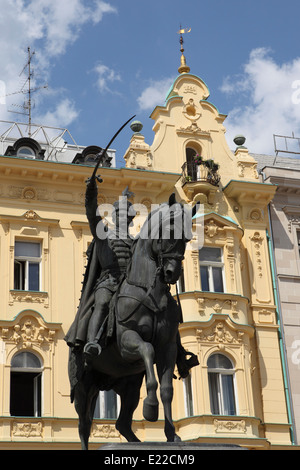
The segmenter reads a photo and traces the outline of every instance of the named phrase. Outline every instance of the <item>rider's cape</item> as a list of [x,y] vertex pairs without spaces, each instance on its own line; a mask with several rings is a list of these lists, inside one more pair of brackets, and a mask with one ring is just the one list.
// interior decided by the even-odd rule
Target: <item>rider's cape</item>
[[75,318],[71,326],[64,339],[71,348],[77,343],[85,343],[87,334],[88,325],[93,311],[95,295],[94,294],[95,286],[97,279],[99,279],[101,272],[101,268],[96,251],[96,244],[94,239],[87,250],[88,262],[84,276],[80,302]]

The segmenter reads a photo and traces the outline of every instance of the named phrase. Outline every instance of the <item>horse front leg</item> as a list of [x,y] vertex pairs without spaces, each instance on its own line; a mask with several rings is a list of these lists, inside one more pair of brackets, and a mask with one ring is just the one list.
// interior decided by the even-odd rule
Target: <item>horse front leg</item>
[[147,396],[144,401],[143,408],[143,416],[148,421],[157,421],[158,417],[158,401],[156,392],[158,385],[155,375],[154,368],[154,358],[155,354],[154,349],[151,343],[143,341],[143,340],[137,332],[132,330],[127,330],[122,335],[120,342],[120,351],[123,358],[128,361],[134,361],[142,359],[145,365],[146,377],[146,384]]
[[157,358],[157,367],[158,375],[160,383],[160,391],[161,399],[163,404],[165,421],[165,426],[164,431],[168,442],[181,441],[180,437],[175,433],[175,428],[172,417],[173,382],[173,376],[175,365],[177,353],[177,347],[176,343],[168,343],[165,348],[161,348]]

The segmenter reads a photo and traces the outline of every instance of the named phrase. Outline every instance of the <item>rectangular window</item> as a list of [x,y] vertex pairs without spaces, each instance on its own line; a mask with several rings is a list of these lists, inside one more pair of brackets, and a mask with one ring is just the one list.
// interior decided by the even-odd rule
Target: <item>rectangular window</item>
[[15,244],[14,275],[14,290],[35,291],[40,291],[40,275],[41,253],[41,247],[40,243],[34,242],[16,241]]
[[233,375],[225,375],[218,373],[213,373],[209,372],[208,375],[210,394],[211,410],[213,414],[222,415],[236,415],[235,399],[234,392]]
[[186,417],[190,417],[194,415],[193,403],[192,384],[191,379],[191,375],[189,374],[183,381],[184,387],[185,405]]
[[183,266],[181,272],[181,273],[179,278],[176,284],[177,284],[177,287],[178,293],[182,293],[185,292],[185,288],[184,273]]
[[224,292],[224,267],[222,253],[222,249],[214,247],[203,247],[199,252],[200,267],[201,287],[202,291],[219,292]]
[[117,419],[118,413],[118,399],[117,394],[112,390],[107,391],[100,391],[97,400],[94,413],[94,419]]
[[297,238],[298,248],[299,258],[300,256],[300,230],[297,230]]

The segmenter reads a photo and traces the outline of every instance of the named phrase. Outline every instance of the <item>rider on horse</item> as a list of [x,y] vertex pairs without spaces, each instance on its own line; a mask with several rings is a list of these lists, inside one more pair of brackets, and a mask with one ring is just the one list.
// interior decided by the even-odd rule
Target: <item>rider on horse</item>
[[[127,199],[127,195],[123,191],[123,197],[114,203],[113,220],[115,225],[113,230],[109,230],[103,223],[98,211],[96,177],[92,177],[87,182],[85,203],[87,216],[93,237],[93,241],[88,250],[88,264],[84,279],[81,299],[77,314],[65,339],[70,347],[84,347],[84,354],[87,367],[92,358],[101,353],[101,349],[105,344],[101,339],[105,338],[104,322],[108,318],[110,303],[120,283],[124,278],[131,258],[131,250],[133,239],[130,235],[128,229],[135,215],[132,204]],[[179,332],[177,338],[177,365],[180,376],[184,378],[189,375],[189,369],[199,363],[196,356],[186,351],[181,344]],[[186,359],[187,354],[192,357]],[[99,183],[103,181],[98,179]]]

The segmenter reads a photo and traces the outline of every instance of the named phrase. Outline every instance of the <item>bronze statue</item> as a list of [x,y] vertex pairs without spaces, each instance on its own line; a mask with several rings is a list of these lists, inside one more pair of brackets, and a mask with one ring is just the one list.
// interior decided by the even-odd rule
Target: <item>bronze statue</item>
[[65,338],[70,347],[69,362],[69,375],[71,386],[71,400],[74,404],[79,417],[79,433],[83,449],[87,449],[94,410],[99,390],[114,390],[121,397],[121,409],[115,426],[127,440],[133,442],[138,440],[131,428],[133,413],[138,404],[142,382],[145,376],[147,393],[143,407],[144,419],[155,422],[158,418],[157,382],[154,371],[154,363],[157,369],[165,418],[165,434],[168,441],[180,440],[173,423],[171,410],[174,370],[176,363],[180,376],[187,377],[190,368],[198,364],[197,356],[185,351],[181,344],[178,329],[181,318],[181,311],[178,304],[171,294],[169,286],[178,280],[187,241],[192,238],[191,219],[186,209],[171,196],[169,201],[150,213],[137,237],[132,239],[127,230],[135,214],[125,194],[114,206],[114,230],[107,230],[97,211],[97,186],[95,172],[87,182],[86,201],[86,212],[94,239],[88,250],[88,262],[84,278],[80,304],[74,321]]

